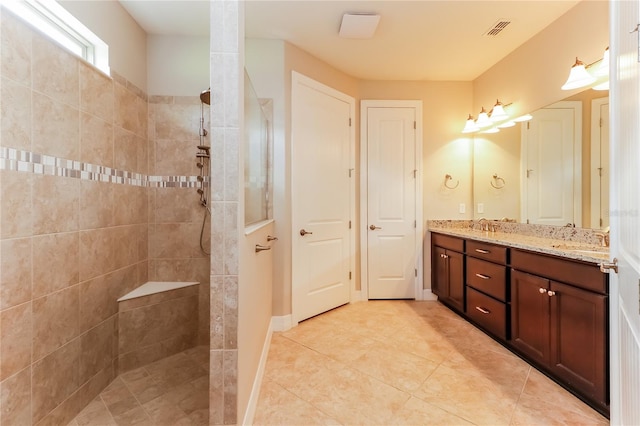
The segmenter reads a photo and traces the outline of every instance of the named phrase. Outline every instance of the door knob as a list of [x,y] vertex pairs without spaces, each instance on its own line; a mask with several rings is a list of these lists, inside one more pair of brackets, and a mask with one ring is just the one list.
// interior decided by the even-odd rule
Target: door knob
[[539,288],[539,293],[543,294],[547,293],[547,289],[541,288]]
[[547,292],[548,296],[552,297],[550,296],[555,296],[556,294],[556,292],[551,290],[550,290]]
[[313,234],[313,232],[306,231],[305,229],[301,229],[300,231],[300,235],[303,236],[305,236],[307,234]]
[[371,224],[369,228],[370,230],[383,229],[380,227],[378,227],[372,224],[372,226]]

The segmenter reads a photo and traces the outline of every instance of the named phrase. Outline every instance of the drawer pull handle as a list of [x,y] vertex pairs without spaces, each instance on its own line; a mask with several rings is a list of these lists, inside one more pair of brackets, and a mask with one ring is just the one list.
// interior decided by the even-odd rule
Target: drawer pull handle
[[489,250],[479,249],[475,249],[476,252],[484,254],[489,254],[490,252]]
[[539,293],[543,294],[547,293],[547,289],[541,288],[539,288]]
[[489,314],[491,313],[488,309],[478,306],[477,306],[474,308],[484,314]]
[[547,293],[549,297],[550,296],[551,297],[556,295],[556,292],[551,290],[550,289]]
[[448,258],[448,255],[444,254],[440,254],[440,257],[444,259]]
[[477,273],[476,272],[475,276],[479,277],[479,278],[487,280],[491,278],[490,276],[485,275]]

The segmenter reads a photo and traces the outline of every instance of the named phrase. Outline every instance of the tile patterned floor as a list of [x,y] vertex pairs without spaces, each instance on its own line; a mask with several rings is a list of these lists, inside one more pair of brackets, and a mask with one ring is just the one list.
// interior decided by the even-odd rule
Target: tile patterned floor
[[274,333],[254,421],[255,425],[558,425],[609,425],[606,419],[490,338],[437,302],[391,301],[371,301],[347,305],[306,321],[286,332]]
[[199,426],[208,424],[209,353],[208,346],[199,346],[120,375],[68,425],[71,426],[124,426],[128,425],[151,426]]
[[[274,333],[254,421],[255,425],[564,425],[609,425],[607,420],[503,347],[437,302],[391,301],[371,301],[347,305],[306,321],[286,332]],[[151,425],[155,426],[204,425],[208,424],[208,347],[198,347],[121,375],[71,422],[69,426]]]

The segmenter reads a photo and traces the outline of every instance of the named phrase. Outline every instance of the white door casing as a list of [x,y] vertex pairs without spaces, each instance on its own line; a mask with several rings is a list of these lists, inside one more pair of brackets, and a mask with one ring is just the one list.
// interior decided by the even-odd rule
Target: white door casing
[[292,324],[350,302],[353,282],[351,273],[354,269],[354,231],[350,225],[353,219],[355,189],[354,185],[353,166],[355,132],[350,122],[355,113],[355,102],[353,98],[293,71],[292,78],[292,115],[291,132],[292,154],[291,158],[292,186]]
[[422,105],[420,101],[361,101],[361,269],[362,293],[369,299],[422,299],[422,251],[423,229],[422,223],[421,154],[421,129]]
[[640,190],[638,184],[640,180],[640,126],[640,61],[638,24],[640,20],[640,2],[636,1],[613,1],[609,3],[611,36],[610,55],[610,133],[611,149],[610,218],[611,240],[610,257],[618,259],[618,274],[610,272],[610,357],[611,387],[611,425],[640,425],[640,330]]
[[609,140],[609,98],[605,97],[592,100],[591,111],[591,166],[590,170],[591,182],[591,222],[590,227],[595,229],[602,228],[609,226],[609,183],[610,179]]
[[522,178],[523,186],[522,207],[523,221],[534,224],[542,224],[563,226],[569,223],[581,227],[581,164],[582,138],[581,123],[582,111],[581,102],[571,101],[562,101],[534,112],[533,117],[522,129]]

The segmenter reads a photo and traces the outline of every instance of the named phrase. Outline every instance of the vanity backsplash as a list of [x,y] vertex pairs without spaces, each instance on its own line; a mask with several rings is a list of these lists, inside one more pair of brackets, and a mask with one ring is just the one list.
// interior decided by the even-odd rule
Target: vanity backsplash
[[[598,245],[602,245],[602,231],[594,229],[547,225],[527,224],[495,220],[483,220],[482,223],[486,223],[494,232],[497,232],[557,240],[569,241],[583,244]],[[479,221],[475,220],[427,220],[427,229],[439,228],[442,229],[472,229],[473,225],[478,226]]]

